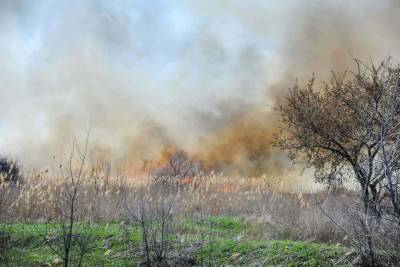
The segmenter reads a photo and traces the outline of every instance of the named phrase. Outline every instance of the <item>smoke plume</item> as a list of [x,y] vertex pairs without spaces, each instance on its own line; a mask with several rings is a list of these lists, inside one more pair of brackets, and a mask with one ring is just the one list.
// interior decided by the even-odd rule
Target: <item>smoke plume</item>
[[308,80],[314,71],[319,80],[328,79],[331,70],[341,72],[352,67],[354,57],[376,63],[390,55],[396,59],[399,55],[400,39],[397,28],[400,22],[400,5],[393,1],[342,1],[176,1],[172,3],[165,1],[6,1],[0,2],[0,113],[0,152],[15,156],[27,166],[38,167],[48,164],[53,155],[58,155],[89,122],[93,126],[92,137],[95,152],[108,160],[134,166],[156,159],[166,146],[181,148],[201,162],[205,168],[245,175],[271,175],[284,176],[293,169],[282,154],[271,146],[271,136],[278,129],[279,119],[271,107],[279,104],[286,90],[298,79],[300,83]]

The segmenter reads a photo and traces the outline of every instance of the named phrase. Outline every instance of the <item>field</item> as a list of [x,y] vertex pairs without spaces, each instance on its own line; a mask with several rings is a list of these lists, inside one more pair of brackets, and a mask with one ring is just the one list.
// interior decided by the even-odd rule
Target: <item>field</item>
[[400,32],[400,0],[318,1],[301,0],[281,1],[226,1],[194,0],[184,1],[138,0],[98,1],[0,0],[0,266],[138,266],[155,267],[190,266],[400,266]]
[[[339,201],[327,196],[326,192],[302,194],[281,192],[276,189],[272,190],[264,179],[232,178],[219,175],[203,176],[184,184],[174,182],[162,183],[153,178],[145,179],[146,183],[133,183],[119,179],[106,179],[102,176],[88,176],[76,187],[61,177],[42,174],[29,177],[22,185],[3,185],[0,192],[2,224],[0,230],[2,240],[1,257],[2,266],[64,266],[64,253],[68,246],[69,266],[248,266],[346,266],[357,263],[359,259],[347,238],[322,212],[321,207],[338,221],[342,218],[341,209],[350,196],[346,191],[336,193],[342,195]],[[77,190],[76,198],[71,202],[71,193]],[[74,209],[72,217],[71,205]]]
[[[254,238],[254,233],[259,232],[261,227],[268,231],[266,226],[248,222],[244,218],[223,216],[206,217],[203,221],[189,219],[180,221],[180,233],[169,254],[173,259],[175,265],[214,266],[231,266],[244,265],[249,266],[270,265],[293,266],[347,266],[354,258],[354,253],[349,249],[339,244],[328,244],[311,242],[284,240],[262,240]],[[113,222],[111,223],[94,223],[77,225],[77,233],[91,236],[90,251],[85,257],[82,266],[137,266],[144,261],[141,251],[141,230],[139,225]],[[60,258],[51,251],[43,242],[42,232],[50,233],[58,228],[58,224],[46,224],[42,223],[34,224],[15,223],[1,225],[2,229],[8,229],[13,235],[11,242],[13,246],[2,266],[61,266],[62,262]],[[74,257],[79,253],[73,252]],[[177,236],[171,236],[173,240]]]

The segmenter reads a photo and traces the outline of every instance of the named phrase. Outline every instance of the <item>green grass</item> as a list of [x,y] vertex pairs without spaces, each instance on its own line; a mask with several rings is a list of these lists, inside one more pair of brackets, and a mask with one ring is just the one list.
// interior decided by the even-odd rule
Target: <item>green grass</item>
[[274,265],[287,266],[348,266],[348,261],[352,259],[346,254],[349,250],[343,247],[333,245],[285,240],[275,240],[259,241],[253,240],[236,242],[232,240],[220,240],[206,246],[203,251],[202,256],[198,251],[196,255],[198,262],[202,262],[207,265],[214,265],[219,266],[223,265],[242,266],[258,265],[267,266]]
[[[250,223],[240,218],[223,216],[200,219],[181,218],[175,224],[179,230],[179,235],[185,237],[184,245],[189,247],[192,259],[198,264],[218,266],[231,265],[231,266],[272,265],[297,266],[336,266],[345,265],[349,259],[349,249],[331,244],[310,243],[286,240],[252,240],[252,235],[246,234],[253,232],[258,229],[259,225]],[[143,259],[141,255],[141,230],[138,225],[128,226],[113,222],[115,223],[85,224],[77,224],[77,233],[86,235],[90,237],[90,252],[85,257],[84,266],[137,266]],[[61,266],[60,258],[48,247],[43,242],[43,233],[50,235],[60,228],[58,224],[33,224],[15,223],[7,225],[0,225],[2,229],[7,229],[11,234],[14,245],[7,255],[9,265],[0,262],[0,266]],[[201,233],[205,239],[203,245],[199,245]],[[172,236],[171,240],[178,241],[177,236]],[[129,228],[129,235],[125,234]]]
[[[138,244],[140,241],[140,232],[138,227],[134,227],[130,229],[128,237],[124,236],[124,231],[120,224],[112,223],[114,224],[93,224],[89,225],[83,224],[77,224],[76,229],[76,233],[83,234],[90,236],[90,252],[85,257],[84,263],[88,266],[136,266],[137,258],[133,257],[129,259],[117,255],[123,255],[126,249],[125,240],[129,238],[131,244]],[[11,231],[15,244],[8,255],[10,266],[15,266],[11,263],[15,261],[21,266],[58,266],[61,264],[55,264],[62,259],[48,247],[43,243],[44,235],[50,235],[54,233],[59,229],[59,225],[55,224],[26,224],[16,223],[11,226]]]

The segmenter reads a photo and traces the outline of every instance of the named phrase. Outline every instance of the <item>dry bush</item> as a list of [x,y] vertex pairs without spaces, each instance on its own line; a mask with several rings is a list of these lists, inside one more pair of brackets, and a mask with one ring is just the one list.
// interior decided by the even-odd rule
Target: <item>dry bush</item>
[[147,266],[175,266],[180,265],[189,266],[195,263],[188,250],[188,244],[184,244],[186,240],[182,231],[181,220],[179,220],[179,211],[177,207],[180,200],[178,192],[182,189],[176,183],[174,188],[172,185],[162,187],[157,183],[158,187],[142,187],[140,191],[135,195],[129,195],[125,201],[125,209],[127,214],[128,220],[135,224],[139,225],[142,233],[142,253],[145,260],[143,263]]

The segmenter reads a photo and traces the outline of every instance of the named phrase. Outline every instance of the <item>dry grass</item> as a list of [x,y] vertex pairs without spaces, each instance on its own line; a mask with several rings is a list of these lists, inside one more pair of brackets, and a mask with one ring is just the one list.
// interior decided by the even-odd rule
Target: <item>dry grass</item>
[[[193,178],[190,183],[178,184],[173,182],[162,184],[155,184],[150,176],[140,179],[126,180],[120,177],[107,177],[91,173],[82,184],[79,196],[76,217],[80,220],[88,220],[97,222],[126,220],[128,216],[126,206],[136,207],[141,199],[150,204],[149,209],[165,202],[174,203],[173,212],[174,217],[187,217],[196,216],[200,213],[205,216],[212,215],[224,215],[237,216],[260,224],[259,232],[250,233],[256,238],[287,238],[304,240],[341,242],[345,235],[326,217],[321,212],[319,204],[325,197],[323,192],[311,194],[286,193],[273,190],[264,180],[253,178],[237,178],[233,179],[220,175],[212,175]],[[15,221],[51,221],[60,219],[57,206],[65,189],[63,177],[51,176],[46,172],[29,176],[22,185],[9,185],[3,184],[0,190],[0,215],[2,220]],[[325,199],[325,209],[338,222],[342,221],[341,208],[345,201],[346,197],[337,197],[333,199]]]

